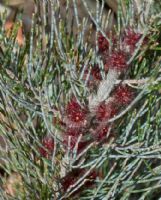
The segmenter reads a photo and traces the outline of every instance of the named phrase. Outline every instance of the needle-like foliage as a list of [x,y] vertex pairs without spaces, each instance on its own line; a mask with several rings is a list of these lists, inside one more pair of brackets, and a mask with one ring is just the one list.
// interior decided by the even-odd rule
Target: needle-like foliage
[[[96,3],[96,14],[94,15],[89,8],[87,0],[80,0],[88,13],[89,18],[94,25],[96,31],[95,46],[85,39],[85,31],[87,24],[85,19],[79,24],[77,1],[73,0],[74,16],[77,22],[76,32],[67,33],[68,20],[56,15],[59,10],[59,5],[53,0],[50,1],[37,1],[37,5],[44,3],[44,19],[48,20],[48,3],[52,8],[51,26],[47,28],[41,23],[37,12],[33,17],[32,28],[30,37],[26,38],[25,45],[20,47],[16,42],[16,34],[19,24],[15,25],[10,37],[6,36],[3,26],[5,22],[5,14],[1,15],[0,44],[0,167],[3,172],[0,179],[0,199],[24,199],[59,200],[64,199],[95,200],[145,200],[159,199],[161,195],[161,101],[161,5],[159,0],[126,0],[123,8],[120,0],[119,3],[116,24],[112,31],[107,32],[100,16],[103,3]],[[67,5],[66,10],[67,17],[69,14]]]

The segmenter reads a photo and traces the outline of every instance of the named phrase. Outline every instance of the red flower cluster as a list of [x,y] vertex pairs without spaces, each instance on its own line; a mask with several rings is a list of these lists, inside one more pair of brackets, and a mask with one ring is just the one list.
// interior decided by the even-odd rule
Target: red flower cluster
[[[109,50],[109,41],[100,33],[99,32],[98,39],[98,43],[99,51],[101,54],[102,60],[103,58],[105,72],[108,72],[109,68],[122,72],[127,69],[128,65],[127,64],[127,55],[130,56],[135,50],[139,41],[143,35],[142,33],[137,32],[133,29],[132,28],[128,28],[123,32],[122,37],[118,38],[113,32],[110,36],[110,33],[107,33],[107,37],[111,39],[112,44],[111,48],[111,52],[110,53]],[[143,42],[144,45],[148,40],[146,37]],[[122,46],[121,48],[119,47]]]
[[101,102],[98,106],[95,111],[95,117],[94,124],[97,128],[94,129],[93,127],[91,130],[91,135],[92,135],[94,140],[98,142],[102,142],[105,138],[106,140],[106,136],[109,130],[109,126],[108,123],[109,119],[113,117],[117,114],[118,110],[118,106],[112,101],[111,101],[107,103],[105,102]]
[[137,44],[141,38],[142,36],[142,34],[141,33],[137,33],[132,29],[127,29],[124,37],[123,44],[127,50],[130,52],[128,53],[133,53],[135,49]]
[[[65,111],[65,127],[63,144],[65,149],[70,145],[70,150],[72,150],[75,148],[76,144],[78,144],[77,148],[77,152],[79,153],[91,142],[83,139],[84,135],[85,131],[84,131],[87,124],[87,120],[88,110],[85,108],[80,106],[78,102],[77,102],[75,98],[72,98],[70,102],[68,103],[66,108]],[[79,136],[81,136],[82,134],[82,137],[79,142],[78,140]],[[69,143],[69,139],[70,137],[70,141]]]
[[67,119],[72,126],[78,127],[84,125],[86,122],[87,113],[87,109],[84,108],[80,106],[78,102],[77,102],[75,98],[73,98],[68,104],[66,108],[66,113]]
[[117,104],[122,106],[123,105],[128,105],[132,100],[134,96],[133,92],[126,86],[125,86],[121,85],[123,86],[118,86],[118,89],[117,87],[114,93],[114,97]]
[[[102,53],[107,53],[109,49],[109,45],[110,45],[108,40],[101,34],[103,33],[99,33],[98,36],[98,44],[99,52]],[[109,32],[106,34],[110,41],[111,41],[112,45],[112,47],[114,47],[117,41],[117,38],[111,33]]]
[[[108,123],[109,119],[113,117],[117,114],[121,107],[129,104],[133,98],[133,94],[129,88],[125,86],[120,86],[115,89],[112,95],[113,100],[107,103],[101,102],[95,110],[95,112],[90,115],[89,110],[85,107],[80,105],[76,99],[77,98],[72,98],[65,108],[64,116],[62,121],[56,123],[62,125],[63,125],[64,133],[64,140],[63,142],[66,149],[67,145],[68,147],[69,135],[71,139],[70,142],[70,149],[73,150],[75,146],[78,141],[79,136],[82,135],[82,137],[78,144],[78,152],[82,151],[90,142],[84,142],[86,138],[92,138],[92,137],[96,140],[101,140],[106,138],[106,135],[109,129]],[[122,38],[116,40],[118,36],[111,35],[112,44],[111,51],[109,51],[109,43],[103,35],[99,32],[98,41],[99,51],[100,51],[104,65],[105,72],[108,72],[109,69],[114,70],[118,72],[124,72],[128,67],[127,61],[130,54],[126,49],[126,47],[130,47],[130,51],[135,47],[137,43],[140,39],[142,35],[138,33],[135,33],[132,29],[128,29]],[[91,70],[91,74],[90,75],[88,84],[94,86],[98,86],[95,84],[102,80],[99,66],[95,65]],[[88,74],[89,70],[88,68],[85,72],[85,76]],[[125,48],[122,48],[120,44],[124,44]],[[94,130],[95,126],[99,127]],[[87,137],[85,133],[88,133]]]
[[109,43],[105,37],[100,33],[98,35],[98,47],[100,52],[102,53],[108,50],[109,48]]
[[54,149],[54,139],[52,137],[46,136],[42,141],[42,146],[44,147],[39,148],[39,151],[42,156],[46,158],[48,158],[52,153]]
[[94,138],[98,141],[101,141],[105,139],[108,131],[109,129],[110,128],[106,125],[107,126],[102,126],[98,127],[94,134]]
[[90,75],[89,73],[89,69],[85,70],[84,76],[84,80],[86,80],[86,79],[88,75],[88,73],[89,75],[88,80],[88,86],[90,89],[92,85],[92,87],[95,85],[100,81],[102,80],[102,78],[99,66],[98,65],[94,65],[91,70],[90,73]]
[[106,60],[109,66],[109,68],[114,69],[114,70],[122,72],[123,71],[127,69],[128,68],[127,61],[127,54],[125,52],[121,51],[115,51],[111,53],[111,55],[106,59],[108,60]]
[[109,121],[107,120],[114,116],[117,112],[117,108],[114,104],[113,102],[110,102],[106,104],[107,103],[103,102],[97,107],[96,112],[96,119],[99,121],[105,121],[103,120]]

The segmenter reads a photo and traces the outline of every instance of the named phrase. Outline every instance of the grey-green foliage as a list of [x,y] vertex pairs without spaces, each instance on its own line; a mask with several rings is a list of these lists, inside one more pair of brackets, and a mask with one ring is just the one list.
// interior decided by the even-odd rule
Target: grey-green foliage
[[[130,69],[124,77],[124,81],[135,90],[136,97],[133,102],[124,109],[110,121],[114,124],[114,140],[110,140],[106,145],[98,145],[93,144],[89,149],[82,153],[82,161],[75,156],[66,158],[72,159],[69,164],[63,157],[65,153],[62,147],[62,139],[60,127],[55,127],[53,123],[53,116],[61,117],[60,113],[65,107],[66,103],[73,94],[80,102],[88,104],[88,98],[91,94],[96,93],[98,88],[92,91],[87,87],[88,75],[85,81],[83,77],[87,68],[97,62],[100,68],[103,68],[103,64],[99,54],[87,44],[83,45],[81,33],[76,41],[71,35],[66,35],[65,28],[66,24],[61,20],[57,29],[51,26],[51,32],[46,34],[46,39],[48,43],[48,47],[42,50],[42,44],[41,33],[38,27],[34,23],[31,37],[24,47],[20,48],[15,42],[15,33],[12,38],[7,38],[3,29],[0,29],[0,47],[3,51],[0,55],[0,134],[7,140],[8,152],[1,151],[0,155],[3,161],[1,165],[8,175],[16,172],[21,175],[23,184],[18,191],[15,198],[20,199],[65,199],[75,190],[71,190],[63,193],[60,184],[64,163],[67,163],[67,168],[71,168],[78,165],[83,168],[87,169],[87,173],[93,170],[98,170],[101,176],[96,179],[96,183],[90,188],[84,188],[83,192],[74,198],[79,199],[93,199],[104,200],[111,199],[130,200],[137,199],[141,200],[148,199],[157,199],[160,197],[161,179],[161,144],[161,111],[160,107],[161,101],[160,95],[161,87],[160,53],[161,49],[160,18],[160,9],[158,1],[155,1],[151,8],[150,20],[142,26],[138,25],[139,19],[135,22],[131,12],[132,1],[128,1],[127,9],[130,9],[125,18],[120,14],[121,18],[118,22],[118,30],[123,23],[126,26],[131,25],[131,16],[135,27],[142,27],[148,40],[144,50],[137,49],[133,57],[130,62]],[[55,148],[51,159],[42,158],[39,153],[42,138],[46,135],[49,135],[55,139]],[[5,176],[1,182],[0,196],[4,199],[10,199],[4,192],[1,186],[5,184]],[[82,178],[76,188],[80,187],[85,177]],[[37,39],[35,46],[34,39],[36,33]],[[104,78],[106,74],[103,70],[102,77]]]

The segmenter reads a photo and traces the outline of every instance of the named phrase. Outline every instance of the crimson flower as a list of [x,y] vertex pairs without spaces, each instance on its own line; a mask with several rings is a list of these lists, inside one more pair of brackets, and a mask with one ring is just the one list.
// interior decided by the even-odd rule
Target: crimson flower
[[72,99],[67,105],[66,109],[67,123],[70,123],[71,126],[76,126],[74,127],[85,125],[86,121],[87,113],[87,109],[84,108],[80,106],[80,104],[75,100],[77,99],[73,98]]
[[134,96],[133,92],[129,89],[129,87],[121,85],[122,86],[118,86],[115,91],[114,94],[114,98],[116,102],[120,105],[128,105],[132,100]]
[[[109,41],[101,34],[103,33],[99,33],[98,36],[98,47],[100,52],[102,53],[106,53],[109,49]],[[113,46],[117,43],[117,39],[115,35],[111,35],[113,34],[109,32],[108,31],[107,36],[111,41]]]
[[109,68],[113,69],[117,71],[121,72],[127,69],[128,68],[127,61],[127,54],[123,51],[119,50],[121,51],[116,51],[112,52],[110,56],[108,57],[106,61],[109,66]]
[[101,141],[106,138],[107,133],[109,129],[109,128],[110,127],[106,126],[101,127],[103,126],[99,127],[96,131],[94,136],[97,141]]
[[129,28],[128,30],[127,28],[124,38],[123,43],[124,45],[130,53],[133,53],[135,49],[137,44],[141,38],[142,36],[142,34],[140,33],[135,32],[133,29]]
[[100,52],[104,52],[108,50],[109,48],[109,43],[105,37],[100,33],[98,35],[98,47]]
[[[87,83],[89,88],[92,88],[98,84],[100,80],[101,82],[102,78],[99,66],[96,64],[96,66],[95,64],[89,72],[89,69],[86,69],[84,73],[84,78],[82,79],[86,80],[87,78],[88,75],[88,79]],[[89,73],[90,71],[90,75]]]
[[39,150],[40,153],[43,157],[48,158],[49,156],[50,155],[51,155],[54,149],[54,139],[51,137],[48,136],[44,137],[42,141],[42,146],[44,147],[40,147]]
[[97,108],[96,109],[96,118],[98,121],[102,121],[110,119],[112,117],[117,113],[117,109],[116,105],[112,102],[110,102],[106,104],[105,102],[101,102]]

